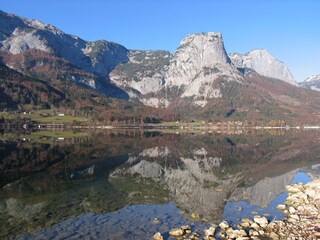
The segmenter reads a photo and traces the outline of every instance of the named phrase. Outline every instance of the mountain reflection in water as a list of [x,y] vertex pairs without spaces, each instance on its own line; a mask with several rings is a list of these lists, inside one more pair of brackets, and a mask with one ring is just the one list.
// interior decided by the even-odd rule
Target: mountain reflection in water
[[[56,236],[57,239],[69,237],[80,238],[85,237],[113,239],[133,238],[149,239],[155,231],[164,232],[179,224],[189,224],[199,226],[207,221],[213,224],[225,219],[236,224],[238,218],[251,216],[251,211],[271,214],[270,218],[282,216],[275,206],[285,199],[284,188],[297,177],[302,180],[319,176],[320,162],[320,134],[316,132],[305,133],[301,131],[276,134],[225,135],[215,134],[165,134],[135,131],[109,131],[105,132],[88,133],[85,137],[71,139],[43,141],[18,141],[0,136],[0,183],[0,238],[10,238],[20,236],[24,239],[41,239],[45,236]],[[200,214],[201,219],[191,219],[191,213]],[[152,224],[153,217],[160,219],[160,224]]]

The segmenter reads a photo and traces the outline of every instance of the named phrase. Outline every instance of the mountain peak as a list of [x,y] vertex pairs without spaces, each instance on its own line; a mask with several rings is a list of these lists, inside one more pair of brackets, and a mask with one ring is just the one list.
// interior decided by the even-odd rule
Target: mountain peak
[[304,80],[304,82],[313,82],[320,81],[320,73],[319,75],[315,75],[311,76]]
[[274,59],[276,58],[266,49],[255,49],[253,50],[248,52],[244,55],[250,56],[250,55],[252,56],[253,55],[261,57],[265,57],[267,56],[271,58],[275,58]]
[[290,71],[286,65],[282,62],[278,60],[270,53],[265,49],[256,49],[244,54],[230,54],[229,56],[232,61],[237,67],[242,68],[247,67],[245,68],[250,68],[254,70],[261,75],[268,77],[282,80],[296,86],[298,85]]
[[216,64],[227,65],[230,63],[229,57],[227,56],[222,37],[221,33],[210,32],[208,33],[203,33],[191,34],[186,37],[181,41],[180,45],[175,53],[173,57],[173,61],[175,61],[177,65],[182,64],[194,64],[196,61],[198,65],[194,66],[199,68],[208,67],[214,67]]
[[[241,77],[231,63],[225,49],[221,33],[210,32],[208,33],[204,33],[192,34],[183,39],[179,47],[171,59],[169,68],[166,74],[165,81],[166,79],[166,86],[170,87],[174,86],[183,87],[184,91],[181,97],[188,97],[197,96],[197,98],[205,99],[220,98],[221,96],[220,89],[214,86],[217,79],[219,79],[222,75],[228,81],[237,81],[241,80]],[[201,105],[204,105],[206,101],[201,100]]]
[[181,44],[185,44],[183,43],[191,39],[198,38],[196,37],[203,38],[218,38],[222,39],[222,33],[218,32],[210,32],[204,33],[206,32],[202,32],[198,33],[188,34],[181,42]]
[[31,49],[35,49],[43,51],[65,59],[72,64],[89,72],[104,78],[108,78],[108,75],[113,68],[120,62],[124,62],[128,60],[127,53],[127,49],[120,45],[110,42],[104,41],[88,42],[76,36],[64,33],[59,29],[49,24],[44,23],[38,20],[33,20],[20,17],[1,11],[0,14],[0,51],[14,55],[24,53]]

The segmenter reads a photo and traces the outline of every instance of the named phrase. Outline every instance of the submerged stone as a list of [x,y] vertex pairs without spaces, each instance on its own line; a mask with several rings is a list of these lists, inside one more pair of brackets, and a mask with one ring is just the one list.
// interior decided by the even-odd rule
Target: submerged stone
[[224,230],[228,229],[230,225],[229,225],[227,221],[224,221],[220,223],[219,226],[222,230]]
[[153,239],[156,240],[163,240],[163,238],[161,234],[159,233],[161,232],[157,232],[157,233],[153,235]]
[[199,219],[200,217],[200,215],[195,213],[192,213],[191,216],[193,219]]
[[184,235],[184,231],[180,228],[173,228],[175,229],[171,229],[169,232],[170,235],[174,237],[180,237]]
[[281,211],[287,210],[286,209],[286,205],[282,204],[279,205],[278,204],[276,208]]

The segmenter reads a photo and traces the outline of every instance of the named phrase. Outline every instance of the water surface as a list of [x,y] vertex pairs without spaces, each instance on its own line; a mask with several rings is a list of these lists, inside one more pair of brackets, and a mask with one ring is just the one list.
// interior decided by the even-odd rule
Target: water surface
[[[170,228],[186,224],[202,229],[210,223],[218,223],[224,219],[236,225],[242,217],[253,217],[255,211],[261,215],[266,214],[270,220],[283,218],[283,214],[274,207],[286,199],[285,186],[293,182],[307,182],[320,174],[320,134],[316,132],[278,132],[242,134],[168,134],[156,132],[126,131],[85,133],[74,138],[54,138],[47,134],[42,137],[38,132],[36,138],[31,134],[14,135],[2,134],[0,144],[0,238],[9,239],[149,239],[154,233],[159,231],[168,237],[167,233]],[[200,219],[191,218],[192,213],[200,214]]]

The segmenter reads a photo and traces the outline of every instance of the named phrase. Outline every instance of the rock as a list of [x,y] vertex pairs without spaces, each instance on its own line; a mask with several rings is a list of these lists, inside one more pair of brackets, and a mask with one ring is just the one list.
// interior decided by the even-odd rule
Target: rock
[[295,205],[299,204],[300,200],[295,197],[293,197],[289,196],[288,198],[287,196],[287,200],[283,203],[285,203],[285,205],[290,206],[297,206]]
[[287,186],[285,187],[287,192],[290,193],[300,193],[301,191],[299,188],[291,186]]
[[204,230],[205,237],[206,236],[214,236],[215,234],[216,227],[215,229],[215,227],[211,227],[208,229]]
[[253,223],[252,223],[250,227],[256,230],[259,230],[260,229],[260,225],[259,225],[255,222]]
[[229,228],[230,226],[227,221],[224,221],[220,223],[219,226],[222,230],[225,230]]
[[185,226],[181,226],[181,230],[185,233],[183,234],[189,234],[193,231],[191,231],[191,227],[187,225]]
[[230,227],[226,230],[226,234],[229,236],[231,236],[232,235],[234,230]]
[[218,234],[218,235],[221,239],[225,239],[227,235],[226,234],[225,232],[220,231]]
[[207,240],[214,240],[216,239],[212,236],[206,236],[202,239]]
[[170,235],[174,237],[180,237],[184,235],[184,233],[182,229],[180,228],[173,228],[175,229],[171,229],[169,232]]
[[315,179],[317,180],[313,180],[313,181],[306,184],[306,187],[310,189],[313,188],[319,189],[320,187],[320,179]]
[[290,217],[291,218],[298,220],[299,220],[299,216],[295,214],[291,214]]
[[154,223],[152,224],[160,224],[160,221],[156,218],[154,218],[152,222]]
[[304,207],[302,206],[298,206],[297,209],[299,212],[303,212],[304,211]]
[[316,239],[320,239],[320,232],[315,232],[313,235],[314,238]]
[[303,201],[307,203],[308,203],[308,195],[306,194],[299,194],[298,197],[298,199]]
[[200,217],[200,215],[195,213],[192,213],[191,216],[193,219],[199,219]]
[[279,206],[278,204],[276,208],[280,210],[281,211],[287,210],[286,209],[286,205],[280,204]]
[[238,239],[242,237],[247,237],[247,235],[246,231],[242,230],[234,230],[233,233],[235,238]]
[[310,204],[306,205],[304,205],[304,209],[306,213],[310,214],[317,213],[319,210],[314,206],[316,205]]
[[308,189],[304,192],[308,195],[308,198],[312,198],[312,199],[316,197],[316,195],[317,195],[315,190],[313,189]]
[[259,232],[257,231],[250,230],[249,233],[250,236],[259,236]]
[[272,231],[279,227],[280,226],[276,223],[278,222],[272,221],[274,222],[270,222],[267,227],[268,230],[271,231]]
[[288,210],[290,214],[294,214],[296,212],[295,208],[294,208],[290,206]]
[[181,228],[183,231],[187,230],[191,230],[191,227],[187,225],[183,226],[181,226]]
[[240,226],[246,228],[248,228],[252,225],[248,222],[244,222],[240,224]]
[[271,232],[269,235],[269,237],[273,239],[274,240],[280,240],[279,234],[278,236],[275,232]]
[[255,222],[257,223],[263,228],[267,227],[268,223],[268,221],[266,217],[255,216],[254,219]]
[[258,215],[259,213],[255,211],[251,212],[252,215]]
[[216,187],[215,192],[223,192],[223,189],[221,188],[217,188]]
[[162,235],[158,232],[157,233],[153,235],[153,239],[156,240],[163,240],[163,239]]
[[243,221],[241,222],[246,223],[250,223],[250,224],[254,222],[250,219],[246,218],[245,218],[241,220]]
[[300,189],[300,191],[304,191],[305,189],[304,185],[301,183],[297,183],[293,184],[290,186]]

